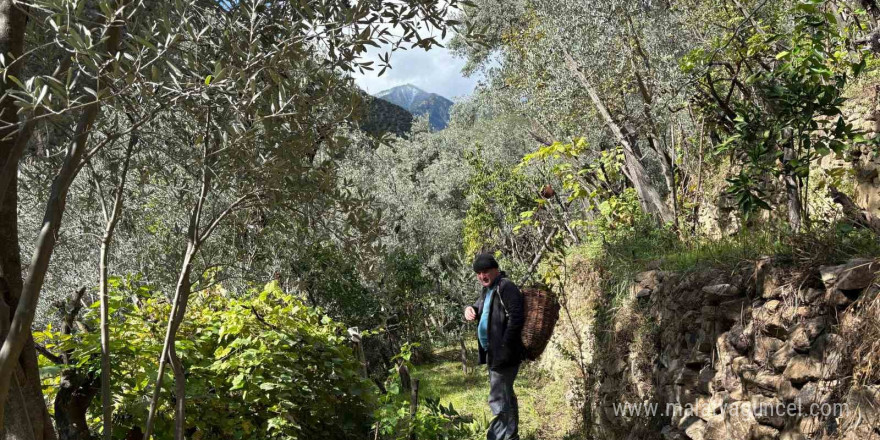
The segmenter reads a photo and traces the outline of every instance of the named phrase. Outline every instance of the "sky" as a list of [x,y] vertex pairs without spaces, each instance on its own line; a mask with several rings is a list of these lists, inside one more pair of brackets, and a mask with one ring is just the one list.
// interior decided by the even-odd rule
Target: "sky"
[[[363,74],[357,73],[353,75],[356,83],[363,89],[371,94],[405,84],[411,84],[427,92],[435,93],[450,99],[470,95],[473,91],[479,79],[477,73],[469,78],[462,76],[461,70],[465,63],[464,59],[454,57],[450,51],[445,48],[436,47],[428,51],[418,48],[405,50],[399,50],[391,54],[391,68],[378,78],[378,68],[374,71],[367,71]],[[381,64],[377,56],[388,50],[387,46],[380,48],[371,48],[365,59],[375,61],[375,65]]]

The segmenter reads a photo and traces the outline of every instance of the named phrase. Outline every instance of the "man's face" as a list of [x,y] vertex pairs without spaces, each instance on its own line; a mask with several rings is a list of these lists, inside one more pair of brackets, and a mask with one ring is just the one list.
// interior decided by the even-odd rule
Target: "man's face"
[[499,274],[500,272],[498,268],[494,268],[490,269],[484,270],[475,273],[482,286],[487,287],[490,285]]

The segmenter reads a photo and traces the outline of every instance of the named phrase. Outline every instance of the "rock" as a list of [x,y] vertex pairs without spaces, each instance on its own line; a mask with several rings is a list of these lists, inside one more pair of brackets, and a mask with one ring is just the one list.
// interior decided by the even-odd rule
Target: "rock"
[[785,431],[780,434],[779,440],[807,440],[805,436],[799,432],[792,430],[788,430],[790,431]]
[[705,440],[704,436],[707,428],[707,423],[701,419],[695,416],[691,416],[684,422],[680,426],[684,431],[688,438],[692,440]]
[[821,299],[825,292],[824,290],[816,288],[811,287],[806,289],[802,292],[803,300],[807,303],[814,303],[820,299]]
[[688,440],[683,432],[669,425],[665,425],[661,430],[660,433],[662,440]]
[[773,355],[775,353],[785,345],[785,342],[779,339],[760,334],[755,337],[755,349],[753,355],[753,360],[759,365],[765,366],[769,364],[769,360]]
[[741,323],[736,323],[726,334],[727,340],[733,348],[735,348],[738,353],[742,354],[746,354],[751,346],[752,340],[750,330],[744,329]]
[[753,425],[751,431],[751,440],[777,440],[779,437],[779,430],[772,427],[758,424],[759,425]]
[[652,291],[653,290],[646,288],[644,288],[639,291],[635,295],[638,299],[647,297],[651,295]]
[[814,381],[823,377],[822,369],[822,365],[819,361],[807,356],[795,356],[788,364],[783,373],[783,376],[794,384],[801,384],[810,381]]
[[809,416],[801,419],[798,425],[800,432],[808,436],[813,437],[822,430],[822,423],[819,417],[809,417]]
[[835,287],[842,291],[857,290],[861,290],[867,288],[875,279],[880,268],[880,262],[868,259],[858,259],[850,262],[838,274]]
[[819,381],[806,383],[798,392],[795,402],[799,405],[802,412],[809,414],[812,405],[818,405],[820,406],[829,402],[833,388],[837,385],[837,381]]
[[750,400],[753,414],[756,420],[763,425],[768,425],[780,430],[785,424],[785,419],[783,415],[779,410],[784,404],[780,399],[772,397],[767,397],[760,395],[753,395]]
[[724,301],[719,304],[716,313],[716,317],[723,319],[729,322],[741,322],[746,320],[750,315],[750,308],[746,299],[745,298],[741,298],[728,301]]
[[790,361],[796,354],[795,350],[794,350],[789,342],[787,342],[770,357],[770,366],[776,370],[780,371],[784,370]]
[[777,300],[770,300],[761,307],[753,309],[752,315],[756,326],[764,334],[780,339],[786,339],[788,334],[783,314],[780,309],[782,304]]
[[716,303],[736,298],[744,294],[743,290],[738,286],[730,284],[718,284],[714,285],[706,286],[701,289],[704,294],[705,300],[711,303]]
[[845,307],[852,303],[854,300],[835,287],[832,287],[827,290],[825,298],[825,302],[830,306],[840,308]]
[[826,322],[824,317],[820,317],[816,318],[810,319],[796,325],[792,331],[789,340],[791,342],[791,346],[797,351],[804,352],[808,351],[812,343],[826,328]]

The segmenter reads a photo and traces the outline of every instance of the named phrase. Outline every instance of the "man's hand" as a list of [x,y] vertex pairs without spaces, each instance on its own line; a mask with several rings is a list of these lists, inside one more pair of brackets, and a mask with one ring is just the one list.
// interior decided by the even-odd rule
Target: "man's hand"
[[471,321],[475,320],[476,318],[476,312],[472,306],[468,306],[465,310],[465,316],[466,320]]

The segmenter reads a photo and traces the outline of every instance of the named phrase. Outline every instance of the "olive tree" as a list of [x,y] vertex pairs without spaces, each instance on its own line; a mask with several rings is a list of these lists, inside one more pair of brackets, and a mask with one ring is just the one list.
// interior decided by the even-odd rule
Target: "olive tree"
[[[136,0],[0,2],[3,81],[0,102],[0,169],[0,227],[2,291],[0,367],[0,426],[7,436],[43,439],[55,437],[40,393],[35,350],[30,331],[65,212],[69,190],[81,170],[107,145],[126,140],[162,114],[178,119],[178,137],[199,153],[180,156],[181,173],[195,174],[196,190],[191,207],[174,309],[168,326],[166,350],[158,361],[163,365],[171,351],[175,327],[184,316],[193,256],[226,217],[246,203],[267,203],[270,193],[248,177],[228,178],[242,171],[251,177],[268,169],[283,170],[287,165],[308,163],[338,141],[333,130],[340,119],[329,117],[316,124],[314,114],[329,114],[321,103],[336,102],[343,72],[374,67],[359,58],[369,45],[411,43],[428,49],[437,42],[432,34],[447,26],[446,17],[456,3],[428,1],[296,4],[253,0],[241,2],[212,1],[144,2]],[[53,169],[55,176],[45,198],[44,215],[32,245],[21,245],[18,224],[19,172],[39,127],[46,127],[53,158],[63,158]],[[106,120],[108,108],[118,109],[117,115],[126,113],[122,102],[139,102],[139,117],[114,126]],[[26,272],[21,271],[20,251],[23,247],[32,254]],[[206,200],[219,192],[219,210],[207,212]]]

